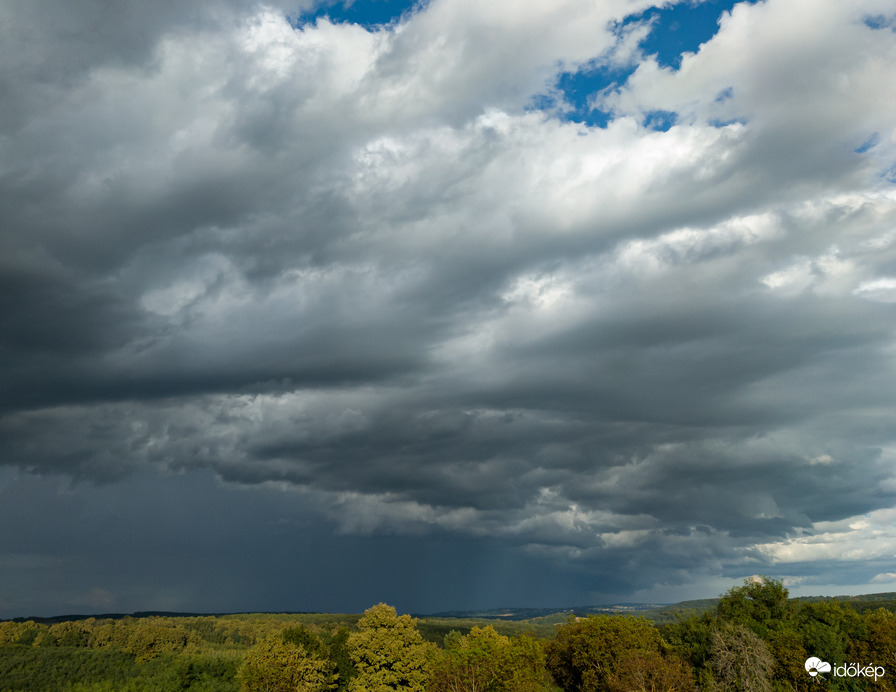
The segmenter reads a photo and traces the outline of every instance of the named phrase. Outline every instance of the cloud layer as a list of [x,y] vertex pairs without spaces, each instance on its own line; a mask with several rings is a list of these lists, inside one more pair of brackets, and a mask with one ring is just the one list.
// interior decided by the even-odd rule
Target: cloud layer
[[[307,510],[315,532],[397,541],[452,540],[457,552],[484,541],[574,578],[570,600],[625,594],[674,595],[675,588],[764,571],[810,587],[887,583],[896,569],[892,514],[896,484],[894,329],[896,325],[896,127],[896,36],[889,2],[770,0],[721,13],[718,33],[671,69],[636,47],[651,25],[624,23],[651,2],[489,2],[434,0],[377,29],[301,16],[306,7],[217,2],[108,5],[85,0],[60,13],[45,3],[0,3],[0,89],[13,97],[0,100],[0,284],[0,462],[28,473],[100,484],[84,498],[154,475],[210,473],[222,483],[194,487],[196,504],[232,502],[234,515],[254,516],[253,492],[276,492]],[[567,121],[557,74],[612,64],[634,68],[628,80],[595,91],[589,102],[612,116],[604,129]],[[53,546],[32,546],[30,564],[9,539],[0,549],[18,564],[45,565]],[[7,492],[29,477],[14,475]]]

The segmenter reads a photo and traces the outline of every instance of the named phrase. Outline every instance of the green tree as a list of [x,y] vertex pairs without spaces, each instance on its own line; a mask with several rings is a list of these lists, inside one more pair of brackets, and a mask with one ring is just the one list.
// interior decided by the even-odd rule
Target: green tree
[[662,638],[680,657],[689,662],[691,666],[697,669],[705,668],[709,658],[712,641],[712,634],[715,627],[715,620],[710,613],[705,612],[699,615],[693,613],[686,617],[681,616],[677,622],[666,624],[658,628]]
[[547,647],[547,666],[559,685],[569,692],[607,692],[611,689],[610,682],[624,656],[630,652],[660,652],[662,643],[659,633],[647,619],[623,616],[599,615],[581,619],[570,619],[569,623],[559,626],[555,639]]
[[[867,639],[868,629],[866,620],[851,607],[836,600],[827,600],[818,602],[800,603],[796,609],[795,628],[799,633],[806,656],[793,662],[803,666],[807,656],[819,656],[822,660],[834,663],[844,663],[857,660],[850,656],[853,644]],[[860,687],[864,690],[864,685],[848,679],[828,680],[832,689],[847,689]],[[781,661],[783,657],[777,647],[778,641],[772,641],[777,660]],[[804,689],[806,689],[804,669],[801,676]]]
[[780,581],[765,577],[758,579],[746,579],[742,586],[734,587],[721,597],[716,608],[716,617],[721,620],[745,626],[764,639],[768,638],[771,631],[781,628],[793,619],[794,609],[788,599],[789,593]]
[[55,638],[57,646],[72,647],[86,647],[90,644],[91,634],[88,628],[76,622],[66,621],[51,625],[48,632]]
[[836,600],[801,603],[796,612],[796,624],[803,636],[806,648],[814,654],[827,659],[845,660],[850,641],[866,639],[868,626],[865,619],[849,605]]
[[877,610],[867,612],[862,616],[865,626],[865,636],[862,640],[857,639],[851,640],[848,660],[869,664],[883,666],[887,673],[876,681],[868,681],[867,690],[893,692],[896,688],[896,613],[882,608]]
[[304,647],[291,641],[284,641],[283,635],[275,635],[263,640],[254,646],[246,655],[236,675],[245,692],[323,692],[335,688],[336,676],[330,661],[308,651]]
[[780,629],[774,632],[768,644],[776,663],[773,676],[775,689],[787,690],[787,692],[807,692],[811,689],[818,689],[816,680],[807,674],[804,664],[810,654],[804,645],[803,637],[798,628],[794,626]]
[[308,654],[312,654],[322,658],[327,658],[327,651],[319,636],[313,631],[304,625],[300,624],[296,626],[287,628],[282,631],[281,636],[284,642],[293,644],[303,648]]
[[337,689],[341,691],[347,690],[351,680],[356,674],[349,651],[348,642],[350,631],[347,627],[339,627],[336,631],[324,636],[324,642],[328,651],[328,656],[335,666],[338,674],[338,682]]
[[129,650],[129,640],[137,621],[129,616],[118,620],[103,620],[93,627],[91,635],[90,646],[94,648],[109,649],[125,651]]
[[0,622],[0,645],[25,645],[30,646],[35,640],[41,632],[47,630],[46,626],[37,624],[33,621],[29,620],[24,622],[18,622],[12,621]]
[[348,642],[351,659],[359,674],[349,683],[349,692],[387,692],[391,690],[406,690],[422,692],[425,688],[433,645],[424,642],[416,626],[416,621],[407,615],[398,616],[392,606],[381,603],[368,609],[358,623],[358,631],[350,635]]
[[176,653],[197,648],[201,640],[195,632],[189,631],[180,626],[166,624],[162,619],[142,618],[135,621],[130,621],[123,650],[134,654],[138,662],[148,661],[162,653]]
[[514,639],[497,633],[491,625],[484,628],[473,627],[468,635],[462,636],[456,631],[446,636],[446,649],[436,657],[431,670],[429,692],[533,692],[550,688],[545,662],[544,650],[539,642],[525,635]]

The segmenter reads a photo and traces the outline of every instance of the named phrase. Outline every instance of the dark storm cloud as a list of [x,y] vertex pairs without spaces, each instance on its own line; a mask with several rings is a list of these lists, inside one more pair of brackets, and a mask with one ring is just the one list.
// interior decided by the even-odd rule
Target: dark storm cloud
[[[407,15],[400,29],[286,22],[300,8],[217,2],[199,5],[87,3],[44,18],[45,4],[3,5],[7,38],[2,44],[6,136],[0,140],[0,195],[5,211],[0,244],[0,460],[5,466],[92,483],[91,503],[122,486],[134,491],[155,472],[194,479],[196,503],[232,503],[234,517],[253,515],[259,497],[297,498],[310,533],[392,547],[444,540],[454,554],[497,551],[508,564],[542,565],[574,600],[640,591],[645,594],[755,571],[780,573],[797,583],[822,584],[812,550],[836,562],[838,548],[857,541],[864,571],[830,571],[832,583],[884,582],[893,555],[868,543],[893,505],[893,343],[896,296],[896,202],[884,172],[895,159],[887,82],[893,36],[852,20],[851,10],[825,5],[812,26],[790,20],[788,0],[736,7],[715,37],[676,71],[660,69],[612,33],[610,21],[636,8],[547,3],[497,12],[459,0],[442,0]],[[630,82],[601,97],[616,116],[606,129],[590,129],[524,108],[552,80],[559,61],[574,64],[594,58],[641,61]],[[767,62],[764,56],[798,43],[850,77],[840,81]],[[60,547],[43,535],[32,552],[7,540],[0,553],[22,567],[55,559]],[[678,126],[658,133],[637,124],[657,108],[681,113]],[[121,590],[84,582],[81,599]],[[144,521],[150,506],[124,512],[126,526]],[[764,50],[743,52],[745,35]],[[164,544],[164,531],[142,539]],[[86,519],[71,530],[93,531]]]

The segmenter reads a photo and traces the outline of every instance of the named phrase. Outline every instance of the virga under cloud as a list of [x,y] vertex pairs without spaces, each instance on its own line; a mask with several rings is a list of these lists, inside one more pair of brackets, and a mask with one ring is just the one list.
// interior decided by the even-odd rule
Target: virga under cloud
[[[208,508],[235,545],[273,554],[298,534],[315,545],[314,595],[264,607],[358,609],[371,590],[330,581],[364,540],[428,588],[405,586],[405,609],[458,608],[508,593],[536,604],[633,596],[664,598],[763,571],[807,588],[882,590],[896,569],[892,516],[896,488],[894,329],[896,325],[896,21],[889,3],[780,0],[719,6],[718,32],[671,66],[643,48],[662,28],[650,2],[488,2],[440,0],[407,8],[388,23],[364,27],[312,6],[219,1],[192,5],[75,3],[71,16],[50,11],[50,3],[1,3],[0,188],[4,220],[0,243],[0,461],[10,469],[0,496],[33,495],[31,507],[8,503],[0,559],[9,569],[0,614],[97,602],[105,608],[251,609],[252,568],[230,557],[216,522],[197,522],[184,503]],[[178,524],[148,530],[154,501],[174,508],[198,553],[175,558],[184,575],[153,591],[153,574],[124,571],[93,531],[102,512],[135,529],[141,554],[162,556]],[[445,577],[414,564],[423,545],[441,545],[433,565],[487,552],[531,575],[507,592],[469,583],[499,584],[502,570]],[[583,99],[564,91],[563,75],[614,74]],[[32,577],[68,568],[78,574],[63,587]],[[220,586],[202,602],[194,585],[214,571]],[[49,528],[64,515],[73,527],[63,547]],[[140,511],[113,498],[141,494],[148,497]],[[76,480],[59,504],[53,478]],[[263,581],[277,595],[289,585]]]

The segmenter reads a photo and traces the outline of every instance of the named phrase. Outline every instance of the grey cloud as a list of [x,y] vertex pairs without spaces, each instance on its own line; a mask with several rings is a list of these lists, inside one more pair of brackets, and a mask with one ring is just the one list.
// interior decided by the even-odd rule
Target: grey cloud
[[[555,61],[590,59],[583,35],[563,47],[569,16],[554,17],[542,52],[519,64],[505,91],[494,86],[507,54],[536,29],[524,22],[478,66],[465,57],[493,17],[466,24],[446,0],[409,16],[400,33],[318,23],[293,30],[282,16],[241,4],[119,9],[89,5],[64,35],[65,15],[53,18],[37,43],[3,74],[14,93],[29,94],[2,148],[0,182],[6,225],[2,236],[0,458],[8,466],[132,491],[154,473],[221,478],[227,489],[196,485],[197,502],[232,502],[247,516],[274,485],[301,504],[319,537],[341,532],[347,547],[357,533],[392,550],[431,537],[481,556],[488,543],[510,564],[537,564],[578,593],[620,593],[775,566],[757,547],[892,505],[892,303],[872,300],[858,287],[896,272],[892,192],[874,173],[878,152],[856,153],[838,118],[822,119],[798,137],[771,117],[722,128],[693,123],[653,133],[622,117],[600,131],[524,111]],[[70,71],[30,86],[39,71],[64,59],[44,43],[58,33],[73,53]],[[443,31],[460,45],[435,76],[417,69],[437,58],[429,41]],[[609,44],[614,40],[604,16],[587,15]],[[638,98],[665,103],[635,79]],[[103,21],[95,47],[87,46],[91,23]],[[23,546],[7,542],[0,554],[23,554]],[[711,101],[719,89],[700,86]]]

